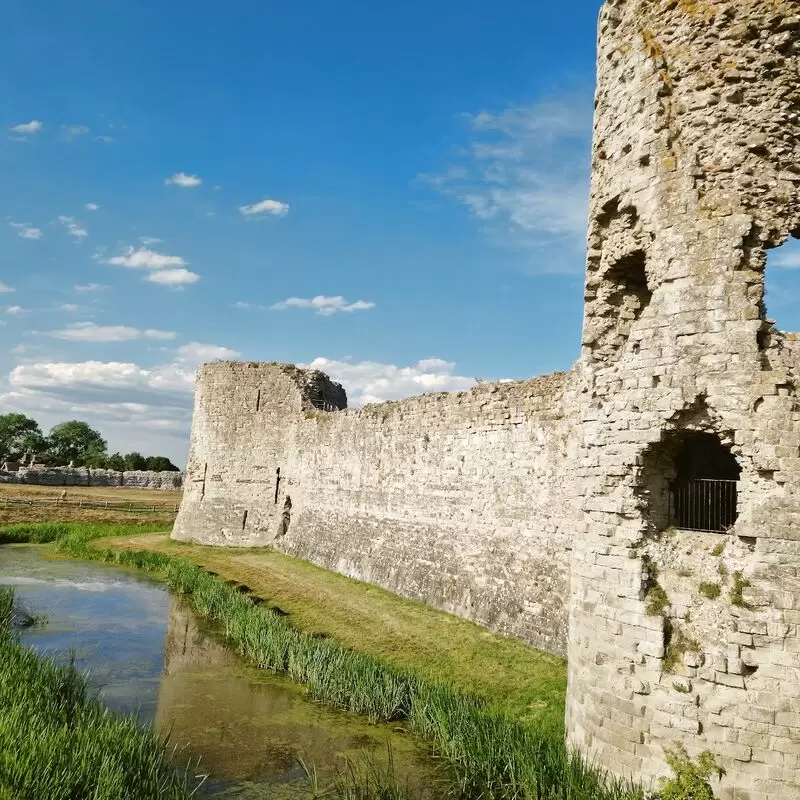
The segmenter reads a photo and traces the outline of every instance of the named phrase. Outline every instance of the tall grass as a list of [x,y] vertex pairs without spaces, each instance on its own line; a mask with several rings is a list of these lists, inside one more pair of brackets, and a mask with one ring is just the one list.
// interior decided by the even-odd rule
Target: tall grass
[[23,800],[162,800],[187,800],[192,794],[189,773],[176,771],[166,744],[152,730],[138,726],[135,718],[113,714],[96,698],[90,695],[85,678],[71,665],[59,665],[21,646],[12,631],[13,589],[0,586],[0,796]]
[[229,585],[180,558],[162,553],[96,548],[91,540],[116,533],[105,526],[60,524],[46,527],[25,525],[3,530],[17,541],[51,539],[59,551],[84,560],[97,560],[138,568],[156,574],[178,592],[191,596],[198,614],[222,624],[229,643],[246,659],[262,668],[288,674],[292,680],[306,685],[311,698],[365,716],[373,722],[402,721],[408,728],[431,743],[434,753],[446,767],[453,793],[460,797],[503,800],[642,800],[640,789],[611,777],[568,750],[549,727],[524,723],[445,683],[426,680],[367,655],[346,648],[331,639],[319,639],[295,629],[285,619]]

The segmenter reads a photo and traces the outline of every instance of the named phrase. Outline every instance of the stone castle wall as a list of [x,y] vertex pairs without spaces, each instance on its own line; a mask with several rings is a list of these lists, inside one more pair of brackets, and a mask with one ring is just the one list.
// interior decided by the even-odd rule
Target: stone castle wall
[[[680,741],[694,754],[709,748],[728,771],[718,797],[757,800],[797,797],[800,792],[800,583],[796,581],[800,512],[800,402],[797,396],[798,362],[796,342],[773,329],[764,302],[765,251],[800,233],[800,3],[780,0],[608,0],[601,13],[583,351],[580,363],[582,453],[575,466],[586,498],[576,528],[572,571],[567,724],[571,742],[621,775],[648,776],[666,771],[662,750]],[[667,483],[675,475],[674,448],[692,432],[712,435],[734,455],[740,467],[738,521],[726,535],[669,530],[664,509]],[[659,584],[669,602],[660,614],[646,610]],[[709,600],[700,583],[717,583],[721,596]],[[735,580],[752,583],[737,595]]]
[[34,467],[30,468],[22,467],[13,471],[0,471],[0,483],[11,483],[53,486],[88,486],[137,488],[171,490],[181,490],[183,483],[183,473],[174,471],[120,471],[79,467]]
[[[175,535],[216,544],[270,545],[463,615],[544,648],[569,654],[567,729],[569,742],[617,774],[646,780],[666,772],[665,749],[681,742],[693,756],[708,748],[727,771],[716,791],[723,800],[782,800],[800,795],[800,397],[800,347],[797,335],[779,333],[768,317],[764,287],[766,253],[800,232],[800,0],[608,0],[601,13],[582,353],[573,372],[521,383],[482,385],[467,394],[436,395],[346,412],[341,387],[287,365],[207,365],[199,375],[189,470]],[[723,534],[676,529],[670,504],[683,448],[700,439],[714,442],[737,469],[737,519]]]
[[563,524],[565,497],[563,463],[571,458],[568,374],[517,383],[484,384],[469,392],[425,396],[353,410],[320,411],[305,395],[294,368],[278,365],[216,364],[204,366],[199,375],[185,497],[173,535],[208,543],[246,546],[267,545],[458,614],[555,652],[565,653],[569,562],[571,530]]

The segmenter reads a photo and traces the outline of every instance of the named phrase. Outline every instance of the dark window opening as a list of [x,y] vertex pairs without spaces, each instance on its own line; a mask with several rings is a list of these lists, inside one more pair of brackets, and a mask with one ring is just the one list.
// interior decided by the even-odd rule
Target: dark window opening
[[257,394],[255,410],[257,411],[261,410],[260,409],[261,391],[260,388],[257,392]]
[[657,531],[670,527],[707,532],[725,532],[735,524],[738,514],[738,498],[737,489],[741,468],[728,447],[714,434],[692,431],[685,431],[672,434],[644,455],[643,473],[648,519]]
[[274,499],[274,504],[277,505],[279,496],[280,483],[281,479],[280,470],[279,466],[276,470],[276,479]]
[[247,520],[248,514],[248,510],[243,511],[242,526],[242,531],[244,531],[246,527]]
[[615,263],[606,273],[606,280],[612,286],[608,299],[609,304],[618,309],[619,320],[632,322],[638,319],[651,300],[652,293],[648,285],[646,271],[646,253],[642,250],[636,250]]

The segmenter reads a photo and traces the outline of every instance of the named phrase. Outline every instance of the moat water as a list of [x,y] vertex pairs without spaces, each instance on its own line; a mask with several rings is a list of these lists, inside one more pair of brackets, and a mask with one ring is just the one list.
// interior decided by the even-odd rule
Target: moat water
[[308,797],[310,785],[303,766],[316,771],[320,786],[327,786],[349,761],[385,763],[391,749],[396,775],[421,795],[428,795],[433,782],[433,766],[413,739],[386,726],[371,726],[356,716],[331,710],[306,699],[301,688],[281,677],[249,667],[226,648],[220,636],[193,613],[188,603],[137,572],[100,565],[50,559],[44,546],[0,546],[0,584],[13,584],[19,605],[46,618],[45,624],[22,631],[22,642],[61,661],[73,660],[79,670],[88,672],[90,685],[115,712],[135,713],[162,732],[170,731],[170,742],[183,748],[182,760],[199,761],[199,772],[208,775],[199,796],[246,800]]

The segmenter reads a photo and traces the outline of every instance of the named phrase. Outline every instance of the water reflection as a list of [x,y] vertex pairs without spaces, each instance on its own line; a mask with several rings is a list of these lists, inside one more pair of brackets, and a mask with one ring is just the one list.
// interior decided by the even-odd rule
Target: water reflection
[[136,573],[98,565],[48,559],[42,547],[1,547],[0,552],[0,583],[15,583],[19,599],[34,612],[47,614],[47,625],[23,633],[25,643],[64,659],[75,657],[77,668],[89,670],[92,683],[110,706],[120,711],[138,711],[145,720],[170,733],[171,741],[181,747],[182,759],[200,760],[200,771],[211,774],[202,792],[204,796],[247,798],[294,798],[308,795],[308,785],[299,759],[315,767],[324,785],[348,758],[359,759],[365,749],[384,762],[391,743],[397,774],[419,788],[430,784],[431,766],[410,737],[393,732],[388,726],[370,726],[354,715],[337,712],[307,700],[301,688],[278,676],[248,667],[224,646],[218,634],[194,615],[186,601]]

